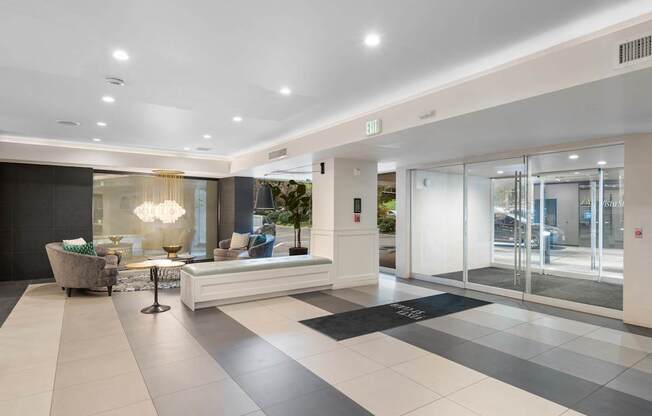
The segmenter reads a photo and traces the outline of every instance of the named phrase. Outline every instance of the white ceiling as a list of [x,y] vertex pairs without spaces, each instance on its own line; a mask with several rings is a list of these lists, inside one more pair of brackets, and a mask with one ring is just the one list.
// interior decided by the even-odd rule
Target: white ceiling
[[[414,93],[410,86],[424,86],[430,80],[532,39],[539,39],[597,15],[617,19],[625,15],[624,8],[637,8],[646,1],[578,0],[415,0],[410,2],[390,0],[249,0],[235,1],[113,0],[109,1],[73,0],[62,2],[35,0],[0,0],[0,133],[89,143],[96,136],[106,145],[179,151],[186,147],[199,154],[198,146],[210,148],[209,155],[231,156],[379,105],[403,94]],[[374,30],[382,36],[381,46],[372,50],[363,45],[364,34]],[[116,62],[110,55],[115,48],[124,48],[132,58],[127,62]],[[127,81],[124,87],[111,87],[104,82],[105,76],[117,76]],[[81,127],[57,126],[57,119],[80,121]],[[290,97],[281,96],[277,91],[285,84],[294,90]],[[117,102],[105,105],[99,97],[112,94]],[[231,122],[236,114],[245,118],[239,125]],[[547,134],[558,127],[539,124]],[[107,128],[96,127],[97,120],[109,123]],[[212,139],[200,137],[208,132]]]
[[[383,164],[393,164],[403,166],[435,165],[442,162],[468,159],[478,156],[494,154],[529,148],[571,143],[594,139],[616,137],[628,134],[652,132],[652,68],[638,71],[492,108],[378,137],[364,140],[320,153],[316,158],[343,157],[376,160]],[[607,160],[611,166],[622,166],[622,152],[588,152],[569,169],[583,169],[594,167],[597,160]],[[565,170],[564,164],[549,165],[557,160],[551,156],[537,159],[533,167],[538,171]],[[490,170],[499,169],[506,171],[511,170],[500,160],[491,164]],[[560,155],[560,161],[567,160],[567,155]]]

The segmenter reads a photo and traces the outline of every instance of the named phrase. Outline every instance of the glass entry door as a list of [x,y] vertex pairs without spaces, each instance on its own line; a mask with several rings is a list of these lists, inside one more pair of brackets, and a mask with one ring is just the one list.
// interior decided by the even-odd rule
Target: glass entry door
[[466,165],[467,199],[467,268],[468,282],[500,289],[514,290],[521,292],[525,290],[527,262],[528,223],[527,206],[527,175],[524,157],[471,164]]

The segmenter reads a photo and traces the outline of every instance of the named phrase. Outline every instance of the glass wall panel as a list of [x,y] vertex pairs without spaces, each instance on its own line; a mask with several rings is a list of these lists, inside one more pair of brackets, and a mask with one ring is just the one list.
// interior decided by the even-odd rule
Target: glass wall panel
[[459,282],[463,282],[464,248],[463,243],[464,221],[463,213],[464,193],[464,169],[462,165],[425,170],[418,170],[412,171],[412,201],[411,205],[412,247],[412,271],[417,274],[454,280]]
[[525,206],[526,174],[522,157],[467,165],[468,235],[468,282],[506,289],[522,291],[524,287],[526,264],[526,226],[527,222]]
[[[533,234],[537,234],[538,245],[533,250],[531,294],[545,296],[614,309],[622,309],[623,253],[623,221],[624,206],[622,193],[624,182],[623,167],[624,163],[623,146],[604,147],[532,156],[529,161],[533,191],[531,207]],[[542,222],[544,232],[540,236],[536,231]]]
[[[138,174],[95,173],[93,189],[93,240],[96,245],[106,245],[121,252],[125,260],[132,260],[164,255],[163,245],[181,244],[181,254],[189,253],[195,256],[212,258],[214,249],[217,245],[217,180],[183,178],[183,206],[186,213],[174,223],[166,224],[159,221],[143,222],[132,211],[143,202],[143,188],[151,185],[151,176]],[[122,237],[116,245],[109,237]]]
[[395,234],[396,228],[396,176],[395,172],[386,172],[378,175],[378,218],[379,240],[379,266],[390,269],[396,269],[396,238]]

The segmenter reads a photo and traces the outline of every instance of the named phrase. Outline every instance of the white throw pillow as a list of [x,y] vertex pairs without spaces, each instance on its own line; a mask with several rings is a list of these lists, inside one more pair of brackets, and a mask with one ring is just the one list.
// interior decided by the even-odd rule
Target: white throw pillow
[[67,240],[63,240],[63,244],[68,245],[85,245],[86,243],[85,239],[81,238],[76,238],[78,239]]
[[248,246],[250,234],[246,233],[242,234],[233,232],[235,233],[232,234],[230,245],[230,249],[246,249]]

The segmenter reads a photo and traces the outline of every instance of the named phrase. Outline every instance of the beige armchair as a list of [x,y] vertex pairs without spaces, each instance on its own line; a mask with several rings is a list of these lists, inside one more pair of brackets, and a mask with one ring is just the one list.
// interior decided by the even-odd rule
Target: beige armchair
[[113,255],[97,256],[87,255],[65,251],[63,247],[62,243],[49,243],[45,247],[54,275],[56,281],[61,287],[67,291],[67,295],[70,296],[73,288],[90,288],[106,286],[108,290],[108,295],[111,296],[112,292],[112,286],[116,284],[118,272],[117,267],[117,257]]

